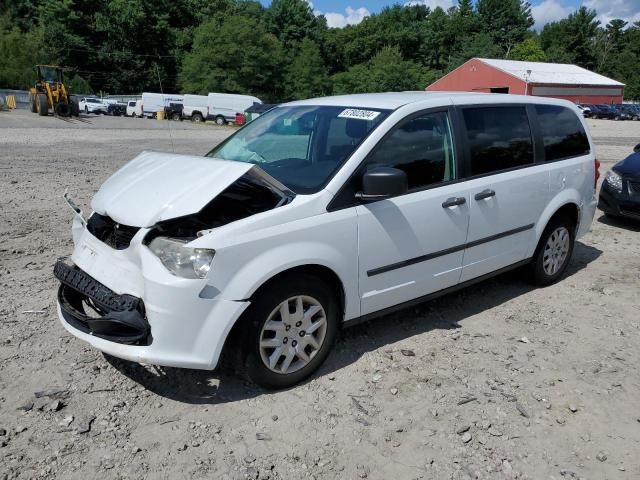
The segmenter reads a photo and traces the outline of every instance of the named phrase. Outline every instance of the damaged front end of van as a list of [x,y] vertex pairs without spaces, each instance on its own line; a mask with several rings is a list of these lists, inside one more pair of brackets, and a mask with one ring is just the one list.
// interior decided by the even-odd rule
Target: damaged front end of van
[[65,193],[65,198],[73,211],[72,229],[74,248],[72,255],[56,262],[53,273],[60,283],[57,299],[59,319],[69,332],[106,353],[135,362],[177,367],[210,369],[215,367],[228,331],[249,305],[248,299],[225,298],[211,274],[216,262],[216,231],[221,227],[290,204],[295,195],[254,164],[201,157],[144,152],[123,167],[103,184],[92,200],[92,214],[87,218]]

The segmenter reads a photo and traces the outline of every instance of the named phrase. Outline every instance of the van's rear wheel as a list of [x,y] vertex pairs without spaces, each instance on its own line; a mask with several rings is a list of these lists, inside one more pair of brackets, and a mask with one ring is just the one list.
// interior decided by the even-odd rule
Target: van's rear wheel
[[215,123],[218,125],[226,125],[227,121],[226,121],[225,117],[221,116],[217,116],[215,119]]
[[285,388],[297,384],[311,375],[323,362],[328,355],[337,333],[339,317],[339,305],[332,288],[319,278],[309,275],[301,274],[280,279],[268,288],[261,291],[253,301],[247,312],[244,340],[245,365],[248,375],[256,384],[269,389]]
[[203,121],[203,117],[201,113],[197,112],[196,112],[192,114],[191,120],[194,122],[199,123]]
[[544,231],[531,263],[530,268],[531,280],[536,284],[542,286],[550,285],[558,281],[565,271],[570,261],[574,246],[575,240],[575,225],[570,219],[564,216],[559,216],[551,220]]

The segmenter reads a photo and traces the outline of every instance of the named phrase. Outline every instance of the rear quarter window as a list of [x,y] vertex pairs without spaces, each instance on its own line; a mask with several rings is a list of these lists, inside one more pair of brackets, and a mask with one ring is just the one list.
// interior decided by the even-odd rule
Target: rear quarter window
[[565,107],[553,105],[536,105],[535,108],[537,115],[543,140],[546,161],[550,161],[584,155],[590,153],[590,145],[585,131],[576,113]]

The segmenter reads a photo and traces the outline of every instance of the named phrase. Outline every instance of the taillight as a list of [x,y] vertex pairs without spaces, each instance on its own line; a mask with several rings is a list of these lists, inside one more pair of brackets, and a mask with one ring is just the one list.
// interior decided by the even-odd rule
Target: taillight
[[598,159],[595,159],[594,162],[595,175],[594,178],[594,188],[598,187],[597,186],[597,183],[600,176],[600,163]]

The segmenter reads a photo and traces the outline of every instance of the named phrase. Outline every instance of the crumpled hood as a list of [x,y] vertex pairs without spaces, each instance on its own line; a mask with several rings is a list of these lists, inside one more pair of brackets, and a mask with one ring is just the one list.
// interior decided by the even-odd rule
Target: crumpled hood
[[160,221],[196,213],[231,184],[255,166],[251,164],[203,157],[151,152],[143,152],[112,175],[100,188],[93,198],[91,204],[92,209],[99,214],[108,216],[120,224],[138,227],[150,227]]

